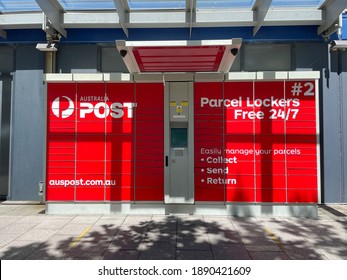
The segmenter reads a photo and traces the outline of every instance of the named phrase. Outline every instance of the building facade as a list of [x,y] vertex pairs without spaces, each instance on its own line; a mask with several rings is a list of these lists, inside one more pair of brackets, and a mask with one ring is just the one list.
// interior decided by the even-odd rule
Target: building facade
[[315,216],[317,203],[347,203],[347,145],[346,128],[347,54],[345,50],[347,21],[345,1],[305,1],[305,6],[294,6],[277,1],[222,1],[147,1],[143,7],[143,1],[105,1],[98,6],[89,1],[39,1],[24,1],[26,6],[13,8],[14,1],[0,1],[0,90],[1,156],[0,193],[2,200],[45,200],[48,213],[76,212],[169,213],[179,212],[248,215],[258,214]]

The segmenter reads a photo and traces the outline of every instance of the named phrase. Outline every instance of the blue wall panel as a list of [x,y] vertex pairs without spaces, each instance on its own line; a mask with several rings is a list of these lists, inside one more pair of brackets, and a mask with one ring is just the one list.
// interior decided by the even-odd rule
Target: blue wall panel
[[[129,29],[129,37],[127,38],[121,29],[67,29],[67,38],[62,38],[60,43],[113,43],[117,40],[190,40],[213,39],[220,39],[241,38],[246,41],[274,41],[307,41],[322,42],[323,38],[317,34],[317,26],[285,26],[269,27],[263,26],[254,37],[253,35],[253,27],[244,27],[192,28],[192,36],[190,36],[189,28],[141,28]],[[45,33],[41,30],[7,30],[7,39],[0,38],[0,43],[34,43],[46,41]]]

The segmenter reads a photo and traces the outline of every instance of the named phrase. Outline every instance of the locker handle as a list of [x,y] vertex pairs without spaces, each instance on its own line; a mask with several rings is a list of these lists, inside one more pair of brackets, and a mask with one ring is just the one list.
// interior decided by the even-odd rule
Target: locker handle
[[168,167],[168,156],[166,156],[165,159],[165,166]]

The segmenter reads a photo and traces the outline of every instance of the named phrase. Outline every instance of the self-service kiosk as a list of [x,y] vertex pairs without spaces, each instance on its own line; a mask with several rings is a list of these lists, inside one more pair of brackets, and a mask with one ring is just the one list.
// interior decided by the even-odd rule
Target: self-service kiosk
[[166,118],[165,123],[165,149],[166,153],[165,158],[165,203],[172,204],[190,204],[194,203],[194,181],[193,170],[194,166],[193,161],[193,130],[193,105],[193,82],[167,82],[165,85],[166,96],[165,105]]

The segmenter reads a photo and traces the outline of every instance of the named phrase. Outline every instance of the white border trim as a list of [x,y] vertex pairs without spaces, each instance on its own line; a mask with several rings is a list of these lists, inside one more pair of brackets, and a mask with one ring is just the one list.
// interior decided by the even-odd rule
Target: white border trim
[[98,82],[96,81],[105,82],[131,82],[135,81],[142,82],[188,81],[208,82],[213,81],[235,81],[272,80],[295,80],[318,79],[320,78],[320,71],[266,71],[264,72],[230,72],[225,74],[213,72],[198,72],[194,73],[186,72],[181,72],[175,73],[171,72],[159,73],[139,73],[135,74],[125,73],[92,73],[88,74],[86,73],[64,74],[44,74],[43,80],[47,82]]

